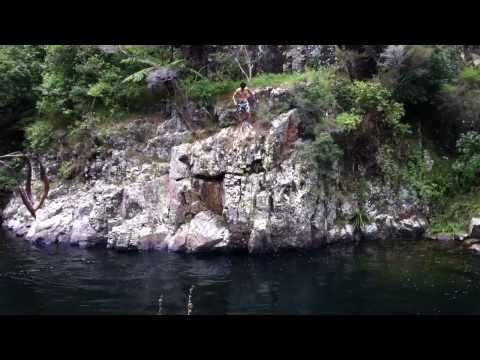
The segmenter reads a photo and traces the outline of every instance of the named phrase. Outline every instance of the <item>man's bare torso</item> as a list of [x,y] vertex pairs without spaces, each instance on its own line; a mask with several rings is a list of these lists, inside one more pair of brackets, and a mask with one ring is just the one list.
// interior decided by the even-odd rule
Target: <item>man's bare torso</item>
[[235,91],[235,95],[233,96],[238,96],[240,102],[248,100],[248,99],[251,95],[251,93],[249,89],[245,87],[243,91],[241,88],[239,88]]

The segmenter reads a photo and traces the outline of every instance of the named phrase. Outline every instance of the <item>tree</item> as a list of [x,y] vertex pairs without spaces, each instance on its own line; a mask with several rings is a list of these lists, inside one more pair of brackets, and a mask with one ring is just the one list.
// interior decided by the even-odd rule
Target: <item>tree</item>
[[41,66],[43,62],[44,54],[44,48],[40,46],[22,45],[24,46],[0,46],[0,127],[7,126],[19,120],[25,112],[35,109],[36,102],[38,97],[37,87],[41,81]]
[[250,81],[252,77],[255,64],[255,60],[253,56],[248,49],[246,45],[239,45],[237,46],[232,46],[233,54],[233,58],[236,63],[247,81]]

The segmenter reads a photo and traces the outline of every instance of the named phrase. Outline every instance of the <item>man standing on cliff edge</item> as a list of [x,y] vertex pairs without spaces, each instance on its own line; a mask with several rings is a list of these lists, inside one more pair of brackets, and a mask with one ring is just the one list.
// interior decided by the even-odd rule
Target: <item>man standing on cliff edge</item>
[[[233,95],[233,101],[236,107],[237,107],[236,112],[238,115],[243,127],[243,120],[242,118],[243,114],[247,114],[247,118],[249,123],[251,124],[250,100],[254,99],[254,94],[246,87],[246,83],[243,82],[240,84],[240,88],[237,88]],[[236,98],[237,94],[239,98],[239,102],[237,102]]]

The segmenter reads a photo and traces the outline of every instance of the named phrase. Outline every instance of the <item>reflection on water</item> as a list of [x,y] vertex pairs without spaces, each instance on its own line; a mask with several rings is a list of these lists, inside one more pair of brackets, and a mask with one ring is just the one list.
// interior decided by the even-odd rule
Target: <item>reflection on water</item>
[[295,253],[268,256],[220,255],[194,256],[153,252],[130,254],[121,254],[106,250],[87,250],[65,246],[39,248],[19,239],[7,239],[5,235],[0,235],[0,314],[157,314],[160,296],[162,298],[162,314],[186,314],[189,290],[194,286],[191,296],[194,314],[442,314],[480,314],[480,257],[457,249],[432,242],[389,241],[348,247],[333,247],[307,254]]

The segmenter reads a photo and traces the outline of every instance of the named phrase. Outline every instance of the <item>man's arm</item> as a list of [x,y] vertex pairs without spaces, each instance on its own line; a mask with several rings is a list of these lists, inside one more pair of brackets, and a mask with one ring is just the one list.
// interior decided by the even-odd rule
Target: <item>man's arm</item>
[[232,98],[235,105],[237,105],[236,99],[235,98],[237,94],[239,91],[239,89],[235,90],[235,91]]

